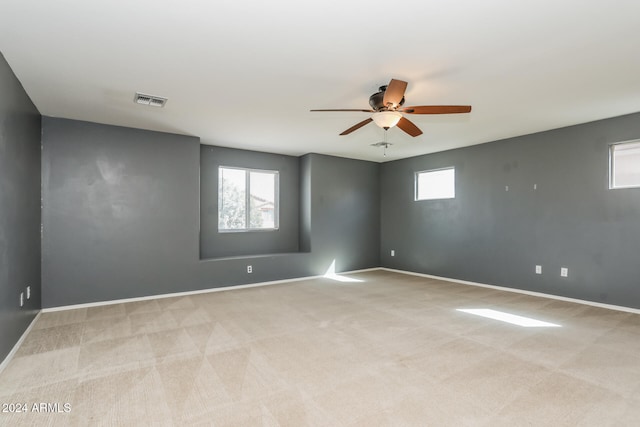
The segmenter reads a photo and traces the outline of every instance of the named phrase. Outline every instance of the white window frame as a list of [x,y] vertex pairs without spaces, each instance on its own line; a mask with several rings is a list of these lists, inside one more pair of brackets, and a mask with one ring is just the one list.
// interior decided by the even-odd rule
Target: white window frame
[[618,146],[630,144],[640,144],[640,139],[635,140],[623,141],[610,144],[609,149],[609,189],[621,189],[636,188],[640,188],[640,183],[631,185],[615,185],[615,148]]
[[[224,166],[220,165],[218,168],[218,180],[220,180],[220,173],[222,169],[231,169],[245,171],[245,223],[249,228],[225,229],[221,229],[219,223],[219,218],[221,206],[220,199],[220,191],[221,181],[218,182],[218,205],[217,209],[218,223],[218,232],[223,233],[250,232],[262,232],[277,231],[279,228],[279,171],[275,170],[271,170],[239,167],[231,166]],[[274,227],[264,228],[250,228],[250,172],[274,174]]]
[[[418,171],[414,173],[414,201],[439,200],[444,200],[455,199],[456,186],[455,171],[455,166],[450,166],[448,167]],[[452,197],[423,198],[419,198],[419,176],[422,174],[434,172],[444,171],[445,170],[453,170],[453,189],[454,193]]]

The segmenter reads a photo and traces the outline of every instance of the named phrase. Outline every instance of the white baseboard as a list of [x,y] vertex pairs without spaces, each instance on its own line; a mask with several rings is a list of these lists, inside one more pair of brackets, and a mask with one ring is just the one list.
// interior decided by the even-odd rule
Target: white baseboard
[[[534,296],[558,300],[637,314],[640,314],[640,309],[596,302],[519,289],[481,283],[403,270],[380,267],[371,268],[338,273],[339,274],[352,274],[364,272],[380,270],[446,281],[466,285],[482,287]],[[40,310],[44,313],[124,303],[201,294],[207,293],[274,285],[321,278],[325,275],[317,275],[315,276],[310,276],[240,285],[235,285],[198,290],[164,294],[148,296],[104,301],[47,308]]]
[[608,309],[632,313],[636,314],[640,314],[640,309],[596,302],[560,296],[538,292],[524,290],[493,285],[474,282],[450,278],[414,272],[389,268],[381,267],[380,270],[393,272],[440,280],[461,284],[489,288],[497,290],[518,293],[533,296],[546,298],[587,305]]
[[[36,315],[12,349],[0,364],[0,374],[8,364],[17,351],[28,334],[31,330],[42,313],[52,312],[132,302],[200,294],[273,285],[309,280],[325,277],[324,275],[302,277],[241,285],[236,285],[199,290],[140,297],[114,300],[64,306],[42,309]],[[459,284],[475,286],[545,298],[558,300],[626,312],[640,314],[640,309],[571,298],[531,291],[474,282],[402,270],[380,267],[371,268],[338,273],[339,274],[352,274],[380,270],[446,281]]]
[[[235,285],[197,290],[147,296],[87,303],[78,304],[41,309],[44,313],[84,308],[95,307],[109,305],[158,299],[194,295],[215,292],[266,286],[288,283],[326,277],[323,275],[317,275],[315,276],[309,276],[271,281],[254,283],[242,285]],[[371,268],[337,273],[340,274],[352,274],[370,271],[379,270],[380,267]]]
[[15,344],[11,350],[0,364],[0,374],[4,370],[20,347],[23,342],[39,318],[42,311],[40,310],[32,320],[28,327],[25,330],[19,339]]

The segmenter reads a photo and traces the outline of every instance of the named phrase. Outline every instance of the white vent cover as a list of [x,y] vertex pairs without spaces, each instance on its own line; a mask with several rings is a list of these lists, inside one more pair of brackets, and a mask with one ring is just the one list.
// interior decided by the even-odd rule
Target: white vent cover
[[151,95],[136,92],[134,99],[134,102],[138,104],[151,106],[156,107],[164,107],[168,100],[167,98]]

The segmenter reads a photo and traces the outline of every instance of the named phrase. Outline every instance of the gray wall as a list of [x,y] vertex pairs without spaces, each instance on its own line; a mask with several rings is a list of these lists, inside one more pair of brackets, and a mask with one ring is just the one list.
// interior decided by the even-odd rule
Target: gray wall
[[310,154],[305,162],[311,169],[310,187],[311,193],[309,210],[311,217],[310,225],[311,233],[309,244],[312,252],[323,265],[328,264],[335,258],[337,271],[345,271],[368,267],[378,267],[380,262],[380,184],[380,165],[376,163],[315,154]]
[[[202,145],[200,153],[200,184],[201,188],[200,203],[201,227],[200,254],[202,259],[245,255],[297,252],[299,245],[299,159],[296,157],[219,147]],[[279,229],[268,231],[256,231],[232,233],[218,233],[218,170],[220,166],[275,170],[279,171]]]
[[[40,256],[40,138],[41,124],[40,115],[1,54],[0,55],[0,362],[5,358],[34,317],[41,305]],[[24,291],[27,285],[31,285],[32,295],[31,300],[26,300],[23,309],[19,308],[19,294]]]
[[[640,189],[608,190],[608,147],[611,143],[640,138],[640,113],[476,146],[386,163],[382,166],[381,235],[381,262],[387,267],[600,302],[640,308],[640,265],[637,258],[640,245]],[[414,172],[448,166],[456,166],[456,199],[413,202]],[[560,267],[569,268],[569,278],[560,278]],[[543,275],[535,275],[535,264],[543,266]],[[390,257],[390,249],[396,250],[396,257]]]
[[299,229],[299,250],[303,252],[310,252],[311,248],[311,162],[311,155],[307,155],[300,158],[299,167],[300,204],[299,213],[300,228]]
[[[201,260],[199,254],[200,173],[199,169],[201,148],[197,138],[43,117],[42,141],[43,217],[42,263],[43,307],[48,307],[201,289],[323,274],[334,259],[338,271],[382,266],[633,307],[640,307],[637,254],[640,237],[640,189],[607,190],[608,143],[640,138],[640,115],[633,115],[383,164],[311,154],[298,158],[298,252],[263,254]],[[14,175],[2,178],[2,227],[4,274],[39,256],[19,256],[20,261],[8,261],[12,250],[24,252],[20,243],[10,243],[19,227],[9,223],[6,197],[29,206],[19,220],[38,224],[35,192],[14,190],[37,185],[37,175],[28,169],[38,165],[36,141],[26,161],[12,161],[27,156],[22,145],[10,146],[12,139],[37,141],[38,114],[28,100],[6,104],[3,97],[2,150],[12,162],[2,168],[2,174],[23,174],[24,184]],[[457,196],[454,200],[413,202],[413,171],[455,165],[457,176]],[[2,278],[2,291],[13,295],[3,299],[3,328],[20,318],[20,326],[7,326],[14,336],[3,334],[3,343],[13,343],[30,317],[10,315],[5,302],[15,300],[17,289],[4,284],[25,281]],[[248,152],[239,157],[266,161],[274,155]],[[5,118],[24,107],[23,119],[9,122]],[[569,267],[569,278],[559,278],[560,266]],[[534,264],[543,264],[543,275],[534,275]],[[255,273],[246,274],[246,265],[251,264]],[[27,271],[38,272],[37,265]]]
[[43,183],[43,238],[42,243],[43,307],[164,293],[178,290],[187,265],[196,265],[198,258],[198,176],[199,142],[197,138],[68,120],[43,117],[42,179]]
[[[298,174],[306,178],[297,202],[305,199],[311,208],[300,213],[303,231],[296,241],[307,239],[312,252],[238,256],[233,258],[199,259],[200,155],[201,149],[197,138],[45,117],[43,121],[42,177],[43,181],[43,307],[50,307],[193,290],[323,274],[335,258],[337,271],[375,267],[379,265],[379,164],[312,154],[300,160]],[[252,157],[272,158],[268,153],[250,153]],[[247,274],[245,267],[250,264],[254,274]]]

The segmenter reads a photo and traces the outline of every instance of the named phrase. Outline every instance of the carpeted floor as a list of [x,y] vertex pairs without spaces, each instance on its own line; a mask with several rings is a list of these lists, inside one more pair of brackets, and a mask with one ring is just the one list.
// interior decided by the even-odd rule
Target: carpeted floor
[[[13,359],[0,375],[0,402],[6,410],[15,410],[18,403],[27,412],[0,412],[0,425],[105,425],[338,426],[575,426],[634,426],[640,424],[640,315],[384,271],[373,271],[348,276],[359,282],[316,279],[277,285],[56,312],[43,313]],[[491,309],[553,323],[560,327],[522,327],[456,310],[480,308]]]

